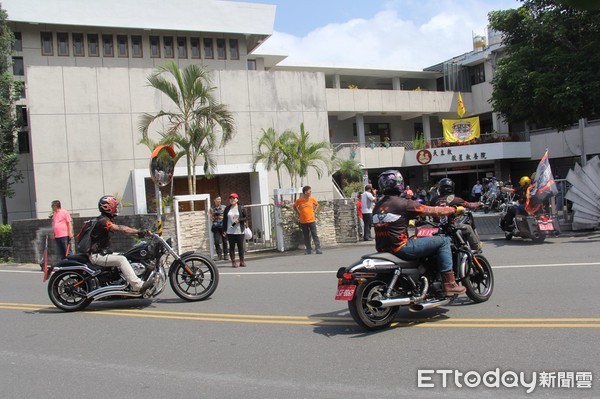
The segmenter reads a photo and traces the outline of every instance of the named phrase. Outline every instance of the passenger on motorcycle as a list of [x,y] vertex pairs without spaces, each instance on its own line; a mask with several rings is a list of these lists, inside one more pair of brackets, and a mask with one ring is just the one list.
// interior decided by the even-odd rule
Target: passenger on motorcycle
[[520,178],[518,187],[514,188],[503,187],[501,191],[507,192],[511,192],[515,194],[515,199],[519,204],[515,206],[510,206],[507,210],[505,215],[501,222],[501,226],[502,230],[508,231],[512,231],[514,228],[514,219],[516,215],[525,212],[525,206],[526,200],[527,190],[531,183],[531,179],[527,176],[524,176]]
[[136,275],[131,265],[125,256],[119,254],[113,253],[110,247],[110,241],[111,237],[114,232],[119,232],[131,235],[142,237],[147,233],[143,230],[137,230],[131,227],[115,224],[114,219],[118,214],[119,200],[113,196],[107,195],[101,197],[98,203],[98,207],[101,214],[97,219],[90,236],[91,242],[89,257],[90,261],[94,264],[103,267],[118,267],[134,292],[145,291],[152,283],[152,279],[144,282]]
[[[454,195],[455,189],[455,183],[449,178],[442,178],[438,184],[440,195],[432,199],[431,205],[436,206],[451,206],[455,207],[460,206],[467,208],[474,209],[484,205],[480,202],[468,202],[462,198]],[[456,227],[460,228],[471,249],[479,254],[482,249],[482,244],[477,232],[473,229],[471,225],[464,223],[456,223]]]
[[450,237],[434,236],[418,238],[414,237],[408,238],[408,221],[419,216],[434,216],[438,217],[449,216],[455,213],[458,209],[451,207],[433,207],[400,197],[404,190],[403,178],[398,170],[389,170],[380,174],[378,181],[379,189],[384,195],[377,203],[373,211],[373,220],[375,231],[375,244],[378,252],[388,252],[404,260],[413,260],[432,255],[436,256],[438,267],[443,279],[443,292],[448,295],[462,294],[466,291],[465,287],[457,285],[452,267],[453,266]]

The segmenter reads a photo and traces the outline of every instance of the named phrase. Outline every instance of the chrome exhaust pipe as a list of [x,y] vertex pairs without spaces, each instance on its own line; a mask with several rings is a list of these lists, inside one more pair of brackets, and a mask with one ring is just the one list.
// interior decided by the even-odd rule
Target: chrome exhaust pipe
[[446,298],[448,299],[440,300],[435,302],[431,302],[415,304],[409,306],[409,311],[414,312],[419,312],[425,310],[430,309],[448,304],[451,300],[451,298]]
[[101,293],[94,297],[94,300],[100,299],[106,297],[119,295],[117,296],[123,296],[135,298],[143,297],[143,293],[138,292],[124,291],[118,290],[116,291],[110,291]]
[[124,290],[127,286],[127,284],[123,285],[108,286],[102,287],[90,292],[85,296],[88,298],[94,298],[94,299],[98,298],[98,295],[102,294],[105,292],[112,291],[116,291],[114,290],[120,291]]
[[429,283],[427,279],[423,275],[421,278],[424,283],[424,287],[421,295],[417,297],[406,297],[389,299],[375,300],[368,301],[368,305],[377,308],[386,308],[396,306],[404,306],[409,305],[422,301],[427,294],[429,287]]

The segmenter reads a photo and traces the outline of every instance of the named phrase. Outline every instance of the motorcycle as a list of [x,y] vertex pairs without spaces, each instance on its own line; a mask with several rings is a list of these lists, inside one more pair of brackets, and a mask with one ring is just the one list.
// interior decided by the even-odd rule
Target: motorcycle
[[535,243],[543,243],[547,236],[559,237],[560,233],[560,229],[559,222],[548,212],[543,210],[533,215],[525,214],[516,214],[514,220],[514,226],[505,226],[503,221],[509,208],[506,208],[501,215],[499,224],[500,228],[504,231],[506,240],[510,240],[514,237],[530,238]]
[[[176,295],[187,301],[200,301],[209,298],[217,288],[219,280],[218,268],[210,258],[192,251],[179,255],[173,250],[171,238],[166,240],[156,233],[148,232],[144,240],[123,254],[129,261],[137,276],[146,281],[150,278],[153,282],[150,287],[142,292],[135,292],[130,290],[127,283],[120,273],[118,267],[101,267],[91,263],[86,254],[71,255],[45,270],[44,281],[50,276],[48,286],[48,295],[53,304],[61,310],[69,312],[84,310],[94,300],[133,298],[148,298],[157,296],[165,289],[167,278]],[[170,255],[174,259],[167,268]]]
[[[361,256],[360,260],[346,267],[340,268],[337,273],[338,285],[335,299],[348,302],[349,311],[355,322],[365,329],[376,330],[388,327],[393,321],[401,307],[408,307],[409,311],[416,312],[450,304],[458,295],[448,297],[443,292],[443,285],[436,261],[432,255],[415,261],[404,261],[389,253],[374,253]],[[492,296],[494,280],[491,264],[483,255],[473,253],[458,227],[450,220],[446,219],[438,223],[427,221],[428,226],[417,227],[417,236],[441,234],[451,238],[453,269],[457,281],[467,288],[466,295],[476,303],[485,302]],[[471,212],[466,211],[465,218],[473,218]]]
[[495,212],[499,211],[501,206],[504,202],[502,194],[498,191],[488,191],[482,195],[481,201],[483,204],[483,208],[485,215],[491,211]]

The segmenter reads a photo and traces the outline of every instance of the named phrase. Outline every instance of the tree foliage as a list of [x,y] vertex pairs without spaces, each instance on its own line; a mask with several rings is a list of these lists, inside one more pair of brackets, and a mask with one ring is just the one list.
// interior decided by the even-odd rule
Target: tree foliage
[[7,223],[8,216],[7,199],[13,197],[15,192],[12,186],[23,179],[22,173],[18,169],[18,154],[16,150],[16,137],[18,129],[17,122],[15,116],[15,103],[18,98],[23,83],[14,80],[11,72],[12,62],[12,48],[14,41],[14,35],[7,24],[7,13],[0,7],[0,205],[2,209],[2,223]]
[[[211,81],[208,70],[202,66],[195,64],[189,65],[182,70],[171,60],[156,69],[158,70],[148,78],[149,85],[160,91],[170,99],[176,107],[176,111],[160,111],[156,114],[144,114],[141,118],[139,126],[143,136],[141,143],[148,145],[152,143],[148,138],[148,132],[150,127],[154,122],[163,121],[166,130],[161,133],[162,138],[158,144],[175,144],[177,151],[177,160],[185,156],[187,163],[188,187],[189,194],[196,194],[196,171],[195,167],[199,160],[203,157],[202,165],[205,174],[210,174],[217,164],[214,152],[219,146],[223,146],[232,139],[234,132],[234,118],[225,105],[218,102],[213,93],[216,88],[211,86]],[[218,131],[222,132],[220,140],[217,135]]]
[[509,122],[524,122],[533,123],[540,127],[550,127],[563,130],[581,118],[590,118],[598,115],[600,110],[600,18],[600,10],[593,7],[575,7],[570,4],[583,2],[569,2],[554,0],[521,0],[523,4],[520,8],[513,10],[494,11],[489,14],[491,28],[503,34],[506,56],[499,58],[492,83],[494,88],[491,101],[493,108]]

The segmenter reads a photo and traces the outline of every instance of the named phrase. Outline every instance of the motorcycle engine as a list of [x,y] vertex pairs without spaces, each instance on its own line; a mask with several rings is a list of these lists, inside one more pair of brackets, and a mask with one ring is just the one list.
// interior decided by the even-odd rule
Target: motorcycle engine
[[135,273],[138,277],[143,275],[144,274],[146,270],[146,266],[144,264],[135,262],[133,263],[131,263],[131,265]]

